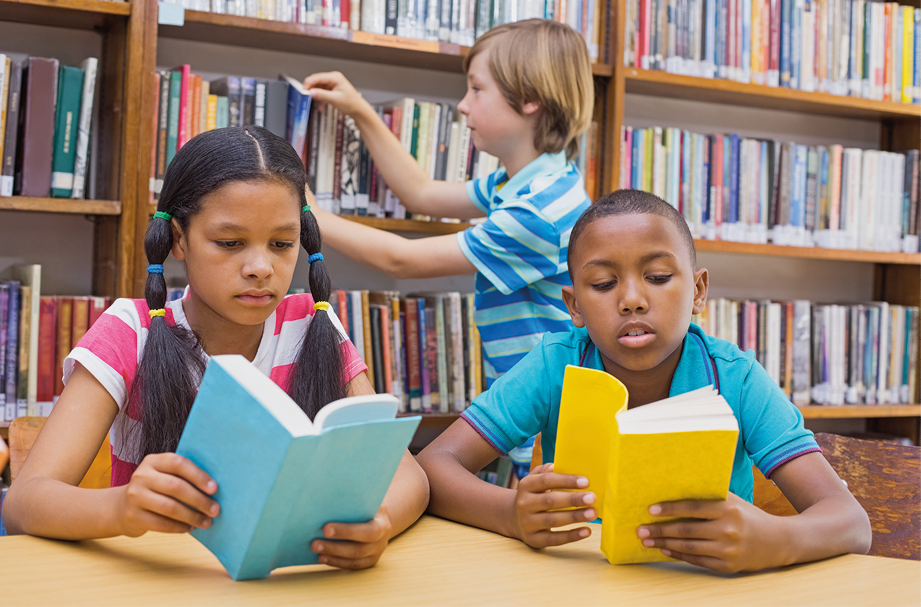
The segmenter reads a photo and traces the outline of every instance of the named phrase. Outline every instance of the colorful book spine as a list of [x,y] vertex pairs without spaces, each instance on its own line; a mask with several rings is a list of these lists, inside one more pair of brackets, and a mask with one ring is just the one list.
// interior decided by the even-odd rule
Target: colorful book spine
[[63,65],[59,67],[56,109],[56,124],[54,132],[54,147],[52,162],[51,197],[70,198],[73,193],[77,135],[84,76],[83,69]]

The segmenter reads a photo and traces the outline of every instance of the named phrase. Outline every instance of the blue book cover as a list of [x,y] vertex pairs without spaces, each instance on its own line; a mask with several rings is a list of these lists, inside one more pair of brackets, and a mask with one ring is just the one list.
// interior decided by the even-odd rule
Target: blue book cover
[[643,129],[634,129],[631,145],[631,187],[634,189],[642,189],[641,185],[642,167],[639,162],[643,157],[640,152],[640,146],[643,133]]
[[781,0],[780,48],[780,54],[779,58],[780,68],[780,87],[791,87],[792,65],[792,43],[793,9],[795,0]]
[[288,83],[288,99],[286,129],[286,138],[303,161],[305,153],[305,144],[311,98],[300,82],[286,75],[280,75],[279,79]]
[[740,138],[738,134],[734,133],[730,136],[731,139],[730,150],[730,161],[729,165],[730,169],[729,196],[729,211],[728,220],[730,224],[738,223],[739,199],[739,188],[740,152],[739,148],[740,144]]
[[796,145],[794,150],[792,187],[790,221],[790,225],[794,227],[805,227],[806,184],[808,147],[804,145]]
[[5,417],[7,421],[12,421],[16,416],[17,385],[18,373],[19,333],[21,295],[20,290],[20,283],[16,281],[8,281],[7,330],[7,342],[5,384],[4,388],[5,394]]
[[284,391],[241,355],[212,356],[176,451],[193,462],[216,480],[219,489],[214,495],[222,510],[208,529],[194,529],[191,534],[214,554],[234,580],[265,578],[277,567],[318,564],[318,557],[309,547],[311,540],[323,537],[322,526],[329,522],[361,523],[374,518],[404,453],[421,418],[395,418],[400,403],[392,395],[368,395],[340,399],[324,407],[312,422]]
[[167,134],[166,162],[167,166],[170,164],[178,149],[178,139],[180,115],[181,82],[182,76],[181,72],[174,71],[170,73],[169,104],[169,114]]
[[709,137],[701,136],[699,142],[700,155],[702,159],[701,172],[702,174],[699,183],[700,191],[699,198],[702,204],[702,222],[705,224],[709,222],[711,218],[711,206],[713,202],[710,196],[710,154],[711,146]]
[[9,294],[8,285],[4,284],[0,284],[0,419],[5,419],[5,409],[6,395],[5,391],[7,340],[8,328],[7,330],[8,316],[8,310]]
[[829,154],[828,147],[824,146],[819,146],[819,174],[818,197],[819,203],[817,211],[817,229],[828,229],[829,225],[829,197],[830,195],[828,185]]
[[421,395],[422,411],[429,412],[432,410],[430,376],[428,362],[428,339],[427,316],[424,298],[420,297],[414,300],[417,305],[418,323],[419,356],[420,360],[420,373]]
[[789,87],[795,89],[800,89],[800,73],[802,54],[802,22],[804,6],[803,0],[795,0],[792,10],[791,34],[790,57],[790,76]]

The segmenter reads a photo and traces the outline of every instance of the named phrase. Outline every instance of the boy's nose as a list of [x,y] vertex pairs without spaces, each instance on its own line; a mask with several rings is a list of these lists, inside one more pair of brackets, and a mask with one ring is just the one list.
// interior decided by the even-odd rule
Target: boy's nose
[[629,313],[637,311],[643,311],[647,309],[647,305],[643,289],[631,281],[623,281],[621,289],[621,294],[619,307],[623,313]]

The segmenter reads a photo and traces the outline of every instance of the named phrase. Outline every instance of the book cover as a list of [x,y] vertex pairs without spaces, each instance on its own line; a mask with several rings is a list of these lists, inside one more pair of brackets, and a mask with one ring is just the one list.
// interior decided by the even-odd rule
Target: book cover
[[375,305],[369,305],[369,316],[372,353],[370,364],[368,366],[373,368],[373,384],[375,392],[380,393],[386,393],[387,389],[384,383],[383,362],[383,347],[381,333],[381,306]]
[[405,344],[407,374],[406,387],[409,398],[409,410],[414,412],[422,410],[421,375],[422,364],[420,351],[418,306],[416,298],[401,298],[401,311],[405,319]]
[[14,190],[18,195],[34,197],[48,197],[51,190],[51,170],[53,153],[55,104],[57,93],[58,60],[30,57],[23,69],[23,86],[24,92],[19,117],[18,140],[18,151],[16,157]]
[[8,329],[9,297],[9,285],[5,283],[0,283],[0,421],[11,421],[6,419],[6,393],[5,389],[6,381],[6,368]]
[[178,149],[181,113],[180,109],[182,93],[182,73],[175,71],[171,71],[169,79],[170,84],[169,95],[167,140],[166,155],[166,167],[170,164]]
[[254,78],[246,77],[240,78],[242,107],[242,121],[241,126],[255,125],[255,103],[256,105],[255,96],[256,82]]
[[22,292],[21,305],[20,350],[20,376],[18,390],[17,416],[35,415],[35,405],[37,401],[37,389],[39,322],[41,290],[41,264],[24,264],[13,267],[14,274],[20,283]]
[[9,197],[13,195],[15,170],[17,154],[17,148],[19,117],[21,103],[22,65],[20,61],[11,60],[8,78],[9,82],[6,107],[6,130],[4,135],[3,150],[0,160],[0,196]]
[[200,118],[201,110],[201,76],[195,75],[190,75],[189,80],[189,86],[190,90],[189,99],[189,108],[187,114],[187,131],[189,140],[198,134],[201,128]]
[[724,399],[711,386],[628,410],[628,392],[621,382],[606,372],[571,366],[566,367],[559,417],[554,472],[589,477],[589,487],[598,497],[597,507],[602,516],[601,550],[612,564],[664,561],[673,560],[656,549],[645,548],[635,533],[640,525],[669,520],[648,515],[648,506],[660,502],[690,499],[707,500],[726,500],[738,434],[738,423]]
[[287,99],[286,130],[286,138],[303,161],[305,157],[305,144],[308,120],[310,114],[311,98],[300,82],[286,75],[280,75],[278,79],[288,84]]
[[287,83],[277,80],[273,81],[264,81],[265,89],[265,121],[264,125],[269,131],[278,136],[283,138],[287,138],[287,118],[288,88]]
[[191,138],[190,129],[191,122],[189,115],[191,111],[192,97],[190,82],[191,70],[190,65],[185,64],[173,69],[173,73],[178,75],[180,86],[178,104],[177,151]]
[[98,66],[97,58],[90,57],[85,60],[81,66],[82,71],[84,75],[81,93],[80,110],[77,125],[77,134],[75,148],[75,157],[71,198],[79,199],[84,197],[89,153],[89,141],[95,95]]
[[196,84],[199,95],[199,102],[197,106],[199,108],[198,121],[198,133],[204,132],[216,128],[213,126],[209,126],[209,100],[211,97],[210,86],[210,82],[204,79],[200,76],[196,76]]
[[371,328],[369,304],[369,290],[359,290],[360,298],[361,312],[358,318],[361,323],[361,329],[363,333],[363,338],[365,362],[368,366],[368,375],[372,385],[375,385],[375,375],[373,371],[373,346],[371,332]]
[[46,296],[41,296],[38,326],[36,409],[34,415],[47,416],[54,400],[55,371],[56,301],[54,297]]
[[0,53],[0,170],[2,168],[3,151],[7,126],[7,112],[12,64],[11,59],[4,54]]
[[[211,81],[210,88],[213,93],[226,98],[228,107],[227,123],[222,126],[242,126],[241,121],[241,83],[239,77],[227,76]],[[222,128],[220,122],[217,128]]]
[[79,68],[61,65],[58,71],[58,83],[54,137],[51,182],[51,197],[70,198],[72,194],[75,160],[75,148],[84,76],[83,71]]
[[3,387],[5,394],[5,417],[7,421],[12,421],[16,416],[19,347],[21,298],[19,282],[14,280],[7,283],[8,291],[8,302],[6,320],[6,352],[5,383]]
[[89,296],[77,296],[73,298],[73,304],[71,330],[71,343],[72,347],[76,347],[89,328]]
[[64,387],[63,380],[63,364],[71,349],[72,341],[71,343],[74,304],[73,297],[62,297],[57,297],[56,344],[55,375],[54,373],[55,382],[54,395],[59,396],[62,392]]
[[242,356],[226,355],[211,358],[176,451],[213,477],[219,487],[214,497],[222,507],[211,528],[192,530],[192,535],[216,555],[233,580],[264,578],[275,568],[318,563],[317,555],[308,548],[312,540],[323,537],[322,526],[331,521],[355,523],[373,519],[421,418],[395,418],[399,403],[392,395],[374,395],[345,398],[325,406],[312,422],[285,392]]

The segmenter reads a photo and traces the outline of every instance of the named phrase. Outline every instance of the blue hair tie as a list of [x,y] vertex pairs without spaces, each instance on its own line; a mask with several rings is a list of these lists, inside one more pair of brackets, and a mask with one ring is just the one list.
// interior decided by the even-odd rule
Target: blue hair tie
[[164,270],[164,266],[161,264],[152,264],[147,267],[147,272],[149,273],[162,274]]
[[312,263],[316,261],[322,261],[324,258],[322,254],[323,253],[314,253],[316,254],[311,254],[308,259],[308,263]]

